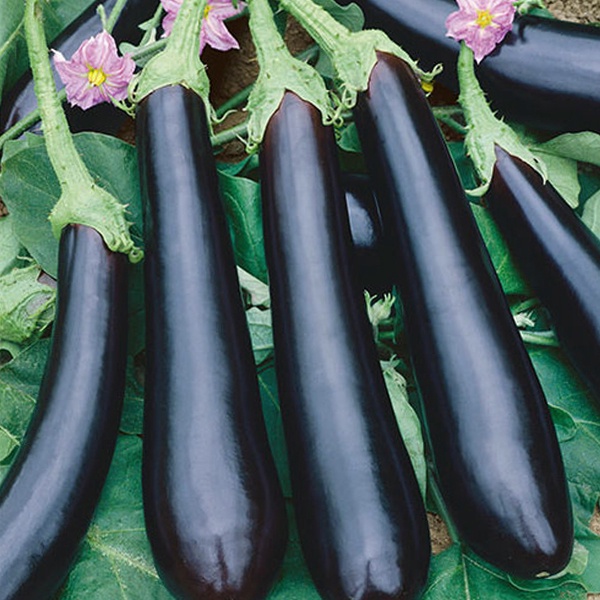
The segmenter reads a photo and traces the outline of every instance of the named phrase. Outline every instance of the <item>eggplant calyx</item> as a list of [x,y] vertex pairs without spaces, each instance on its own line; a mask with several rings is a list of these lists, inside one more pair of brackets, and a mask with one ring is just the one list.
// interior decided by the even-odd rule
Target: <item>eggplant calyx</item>
[[247,0],[250,14],[249,26],[257,54],[260,72],[251,92],[245,110],[249,111],[247,151],[251,153],[257,150],[263,138],[268,122],[279,106],[286,92],[292,92],[305,101],[315,106],[321,114],[323,123],[329,125],[340,121],[340,110],[335,109],[331,98],[322,78],[312,66],[293,57],[287,48],[273,21],[273,16],[267,0]]
[[406,51],[392,41],[382,30],[372,30],[352,31],[340,23],[323,8],[311,0],[282,0],[281,4],[284,9],[294,16],[329,57],[333,65],[341,92],[342,103],[345,109],[351,109],[355,104],[359,93],[367,89],[371,72],[377,61],[377,52],[392,54],[405,61],[412,69],[422,82],[429,83],[443,70],[440,63],[429,72],[422,70]]
[[490,107],[475,73],[473,52],[462,41],[457,66],[460,89],[459,102],[462,106],[467,124],[467,132],[465,138],[467,153],[470,157],[481,181],[481,185],[474,189],[466,190],[469,195],[476,196],[481,196],[486,193],[490,185],[496,159],[495,147],[499,146],[508,153],[521,159],[533,168],[546,182],[547,176],[547,168],[543,160],[536,156],[521,140],[515,131],[503,120],[497,117]]
[[59,238],[64,227],[75,223],[88,226],[99,232],[110,251],[127,254],[131,263],[138,263],[143,257],[143,251],[136,247],[128,229],[133,224],[126,220],[127,206],[119,202],[107,191],[92,182],[81,186],[70,186],[62,190],[61,196],[49,215],[50,224],[55,237]]
[[206,0],[184,0],[178,13],[165,47],[162,52],[152,57],[137,76],[133,78],[129,88],[129,98],[135,105],[154,91],[163,87],[178,85],[191,89],[203,99],[209,113],[211,112],[209,100],[210,85],[206,69],[200,59],[199,48],[200,33]]

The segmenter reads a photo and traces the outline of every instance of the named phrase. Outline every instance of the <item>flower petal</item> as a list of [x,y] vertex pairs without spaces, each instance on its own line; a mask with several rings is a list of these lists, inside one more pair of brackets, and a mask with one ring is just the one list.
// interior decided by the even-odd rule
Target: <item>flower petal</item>
[[[60,78],[64,84],[67,98],[71,105],[80,107],[84,110],[100,103],[114,100],[124,100],[127,96],[127,89],[135,69],[135,63],[129,55],[119,57],[115,39],[105,31],[84,41],[75,52],[69,61],[59,52],[54,52],[54,63]],[[90,78],[91,71],[99,71],[100,73],[93,73],[94,77]]]
[[[450,14],[446,20],[447,35],[460,41],[464,40],[468,47],[473,50],[476,61],[479,62],[497,46],[511,29],[516,10],[512,0],[457,0],[459,10]],[[482,12],[492,19],[480,19]]]
[[208,45],[215,49],[222,51],[227,51],[231,49],[239,49],[239,45],[234,36],[230,33],[221,19],[212,16],[212,10],[203,22],[200,39],[201,52],[205,45]]

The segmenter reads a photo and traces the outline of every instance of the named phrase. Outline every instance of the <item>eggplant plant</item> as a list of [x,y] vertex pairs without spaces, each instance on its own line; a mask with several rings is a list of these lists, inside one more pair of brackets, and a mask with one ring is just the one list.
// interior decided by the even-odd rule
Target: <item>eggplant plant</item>
[[[459,44],[449,38],[415,51],[408,32],[392,41],[380,31],[362,30],[361,11],[324,2],[321,9],[307,0],[283,0],[277,13],[262,0],[250,0],[248,24],[260,69],[252,87],[224,103],[235,109],[248,97],[245,123],[213,133],[212,50],[198,60],[200,21],[229,44],[222,15],[242,11],[225,0],[183,3],[165,3],[128,59],[66,61],[82,80],[85,99],[73,92],[74,77],[66,82],[65,95],[80,102],[109,88],[120,95],[116,103],[135,115],[136,148],[121,140],[93,133],[75,135],[75,148],[52,108],[39,136],[22,135],[27,119],[1,138],[0,193],[11,214],[0,217],[0,339],[7,325],[40,321],[42,327],[20,344],[0,342],[0,535],[0,595],[9,598],[227,598],[280,600],[332,598],[575,599],[600,590],[598,543],[589,525],[599,490],[598,406],[594,396],[594,268],[597,243],[575,214],[582,210],[592,216],[600,181],[586,162],[600,162],[600,145],[592,133],[567,134],[554,141],[530,128],[529,112],[548,128],[564,128],[587,116],[536,108],[537,93],[514,107],[526,124],[518,136],[503,122],[500,135],[475,142],[484,127],[469,105],[480,97],[461,81],[460,106],[433,108],[468,141],[444,141],[423,93],[439,80],[468,73],[463,64],[454,69]],[[308,63],[291,57],[282,38],[284,11],[292,14],[318,43]],[[483,82],[494,61],[533,40],[537,19],[521,17],[505,41],[476,68]],[[402,12],[425,31],[446,19],[454,4],[424,0]],[[4,80],[5,48],[19,48],[10,7],[0,9],[0,87]],[[241,138],[251,153],[235,164],[223,162],[223,141]],[[40,286],[54,283],[40,268],[58,280],[58,316],[48,327],[48,293],[39,295]],[[5,302],[12,273],[28,270],[20,302]],[[140,68],[126,100],[119,70],[132,72],[132,59]],[[84,204],[76,202],[75,179],[95,190]],[[543,178],[574,203],[581,182],[580,209],[568,209]],[[59,447],[63,477],[54,478],[49,459]],[[86,387],[72,380],[79,363],[89,365]],[[40,108],[55,94],[47,73]],[[234,52],[218,63],[235,77]],[[33,66],[47,61],[47,49],[38,43]],[[12,82],[3,95],[2,110],[11,109]],[[573,159],[568,163],[549,152],[557,145]],[[495,224],[504,223],[512,258]],[[361,175],[340,176],[338,161]],[[56,0],[44,12],[63,7],[76,0]],[[137,32],[139,15],[120,24]],[[469,205],[463,188],[484,198]],[[502,282],[510,284],[505,299],[487,251]],[[135,13],[136,0],[127,0],[119,8]],[[535,209],[519,202],[542,196]],[[368,187],[377,195],[355,199]],[[445,526],[451,539],[438,545]],[[241,37],[242,61],[249,50]]]

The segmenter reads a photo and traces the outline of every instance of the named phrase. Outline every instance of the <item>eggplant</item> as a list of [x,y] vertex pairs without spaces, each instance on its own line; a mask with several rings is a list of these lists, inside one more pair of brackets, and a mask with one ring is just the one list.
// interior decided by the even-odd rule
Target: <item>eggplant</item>
[[549,313],[559,341],[575,366],[600,400],[600,371],[597,366],[600,355],[600,242],[549,183],[544,183],[539,175],[525,163],[496,146],[496,162],[489,192],[486,197],[487,204],[525,275]]
[[79,225],[70,225],[62,231],[59,256],[57,315],[53,327],[51,348],[33,416],[21,446],[0,489],[0,599],[5,600],[47,600],[58,590],[75,558],[81,541],[88,528],[109,468],[118,433],[125,383],[127,315],[127,257],[108,251],[99,233],[93,229]]
[[[126,113],[107,102],[86,110],[66,104],[65,108],[71,132],[94,131],[115,135],[126,121]],[[62,52],[68,59],[83,41],[101,32],[102,26],[97,10],[101,3],[108,16],[115,5],[117,0],[106,0],[102,2],[97,0],[52,43],[52,49]],[[38,107],[31,72],[27,71],[5,96],[0,104],[0,135]],[[112,34],[118,44],[124,41],[136,44],[140,41],[143,31],[137,26],[151,17],[158,5],[157,0],[128,0],[113,30]],[[63,85],[55,69],[53,69],[56,85],[60,89]],[[40,129],[38,124],[34,129]]]
[[288,91],[267,126],[260,157],[265,243],[271,293],[276,371],[290,470],[292,492],[303,553],[318,591],[327,600],[416,599],[426,582],[430,553],[430,543],[425,511],[411,463],[398,430],[379,364],[362,294],[352,263],[352,247],[332,128],[322,126],[319,110]]
[[229,599],[250,600],[265,597],[282,562],[287,536],[287,519],[284,502],[264,425],[254,360],[235,266],[231,240],[221,200],[203,99],[181,86],[167,86],[154,91],[139,104],[136,126],[142,192],[145,204],[146,375],[143,459],[143,494],[146,526],[157,569],[168,590],[177,598]]
[[446,145],[415,75],[404,61],[380,52],[366,92],[359,94],[355,117],[369,172],[376,191],[384,225],[394,241],[393,259],[396,263],[394,278],[401,298],[412,365],[422,403],[440,489],[452,519],[462,539],[482,558],[516,577],[531,578],[559,572],[569,561],[573,544],[573,521],[562,457],[545,397],[518,331],[471,212]]
[[342,175],[342,183],[349,220],[352,243],[354,250],[356,268],[361,285],[373,294],[381,294],[391,290],[391,268],[385,235],[381,221],[376,199],[370,181],[366,175],[359,173],[344,173]]
[[[574,131],[591,130],[599,132],[600,88],[597,83],[600,78],[600,28],[593,26],[529,15],[516,18],[512,30],[498,47],[478,65],[477,76],[483,88],[490,98],[493,108],[505,116],[542,129],[558,131]],[[445,19],[458,8],[454,0],[355,0],[364,12],[367,26],[382,29],[425,67],[429,68],[440,61],[445,68],[437,80],[454,91],[458,91],[456,68],[459,45],[456,40],[446,37]]]

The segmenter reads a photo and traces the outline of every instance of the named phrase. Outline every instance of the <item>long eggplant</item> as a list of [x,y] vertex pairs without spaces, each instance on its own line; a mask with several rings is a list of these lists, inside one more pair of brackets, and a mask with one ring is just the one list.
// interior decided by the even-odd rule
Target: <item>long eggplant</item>
[[[75,132],[89,130],[115,135],[127,118],[124,112],[108,103],[103,103],[85,111],[67,104],[65,108],[71,131]],[[99,33],[102,28],[100,19],[96,11],[101,3],[108,15],[113,8],[117,0],[105,0],[104,2],[96,1],[52,43],[52,48],[61,52],[68,58],[73,54],[84,40]],[[28,114],[37,108],[37,100],[35,96],[31,72],[27,71],[0,102],[0,133],[4,132]],[[128,0],[113,30],[112,35],[118,43],[125,41],[139,43],[143,31],[137,26],[149,19],[158,6],[157,0]],[[57,87],[63,87],[57,72],[53,70]]]
[[119,426],[125,379],[126,351],[126,320],[127,260],[124,255],[110,252],[97,232],[85,226],[73,225],[64,229],[60,241],[57,315],[53,328],[52,344],[33,417],[17,455],[0,489],[0,599],[5,600],[49,600],[57,590],[66,576],[89,525],[111,462]]
[[549,183],[544,183],[539,175],[523,162],[497,147],[496,151],[497,159],[489,193],[486,197],[487,203],[525,274],[550,314],[559,340],[575,366],[600,399],[600,241],[568,206]]
[[281,564],[287,537],[287,520],[283,498],[263,423],[257,378],[225,214],[220,199],[204,104],[196,94],[180,86],[160,87],[141,102],[136,120],[142,188],[145,201],[147,344],[147,370],[144,425],[143,492],[147,530],[159,574],[170,591],[178,598],[254,600],[266,596]]
[[[491,55],[487,56],[478,67],[477,75],[494,108],[506,116],[543,129],[565,131],[600,130],[600,86],[596,85],[600,77],[600,28],[592,26],[533,16],[516,17],[513,29]],[[424,68],[429,68],[440,61],[445,67],[438,80],[453,90],[458,91],[456,68],[459,45],[454,39],[446,37],[445,20],[458,7],[453,0],[355,0],[365,13],[367,26],[382,29],[419,61]]]
[[569,560],[573,543],[572,514],[559,446],[544,395],[512,318],[442,136],[417,81],[408,65],[395,57],[380,53],[366,92],[360,94],[355,117],[384,222],[394,240],[395,282],[400,290],[413,369],[423,404],[441,491],[455,525],[464,541],[486,560],[517,577],[529,578],[560,571]]
[[272,302],[276,369],[290,468],[293,496],[303,553],[318,590],[327,600],[408,599],[417,597],[426,583],[430,546],[424,508],[409,458],[399,433],[380,369],[360,287],[354,277],[348,220],[338,171],[335,141],[331,129],[323,126],[317,109],[288,91],[268,124],[260,157],[266,247]]

